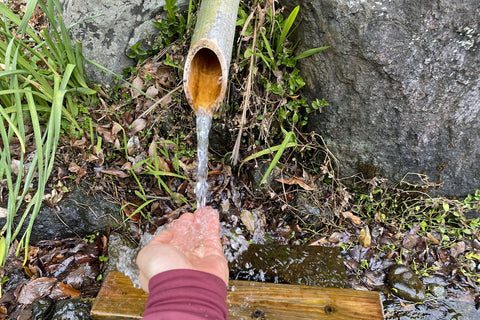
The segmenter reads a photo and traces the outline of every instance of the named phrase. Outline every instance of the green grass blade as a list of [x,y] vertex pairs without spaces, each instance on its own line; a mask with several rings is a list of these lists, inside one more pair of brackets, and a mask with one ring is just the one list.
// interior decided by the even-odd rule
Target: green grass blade
[[[240,169],[243,165],[243,164],[251,160],[261,157],[265,155],[272,154],[273,152],[277,152],[282,146],[283,145],[279,145],[277,146],[271,147],[267,149],[262,150],[256,153],[245,158],[241,163],[239,167]],[[289,142],[285,147],[285,149],[288,148],[297,146],[297,144],[293,142]]]
[[25,33],[26,30],[30,19],[33,14],[37,4],[37,0],[28,0],[27,3],[25,11],[24,16],[19,26],[17,34],[21,34]]
[[52,38],[49,32],[45,27],[42,31],[42,34],[48,47],[52,53],[55,58],[53,61],[55,61],[60,65],[62,70],[65,68],[65,63],[66,59],[63,55],[63,50],[59,50],[55,42]]
[[276,51],[278,54],[281,50],[282,46],[283,45],[292,26],[298,14],[299,10],[299,6],[296,6],[285,21],[283,25],[282,31],[278,39],[276,46]]
[[294,138],[294,132],[288,132],[280,147],[275,155],[274,159],[273,159],[263,177],[260,183],[261,184],[263,184],[267,179],[273,169],[277,164],[291,139]]
[[260,33],[263,39],[265,48],[266,48],[270,59],[273,61],[274,61],[274,55],[269,41],[266,37],[263,31],[260,31]]
[[313,55],[329,48],[329,46],[323,46],[321,47],[313,48],[305,51],[294,57],[295,60],[299,60]]
[[[66,90],[65,90],[74,68],[73,64],[67,66],[64,76],[60,81],[60,76],[56,76],[54,82],[54,95],[52,103],[52,110],[50,114],[50,118],[45,132],[46,138],[44,145],[44,153],[38,157],[39,161],[38,162],[39,174],[37,191],[34,197],[36,201],[31,214],[27,230],[24,234],[25,252],[25,260],[27,262],[29,241],[32,228],[41,206],[42,199],[47,181],[51,173],[55,159],[55,155],[58,144],[60,133],[61,122],[63,101]],[[45,164],[41,166],[39,165],[44,163],[41,159],[44,154],[45,158]]]
[[[0,14],[4,16],[7,20],[12,22],[18,26],[20,26],[22,22],[17,15],[10,10],[5,4],[0,2]],[[35,42],[39,43],[41,42],[37,35],[36,35],[35,31],[27,27],[25,31]]]
[[22,152],[26,153],[25,152],[25,144],[24,140],[21,135],[19,131],[14,122],[8,115],[4,110],[4,109],[1,105],[0,107],[0,114],[7,122],[9,124],[9,128],[11,128],[12,129],[19,140],[19,142],[21,146]]
[[13,75],[24,74],[28,74],[28,72],[24,70],[10,70],[6,71],[0,71],[0,78],[3,77],[7,77]]

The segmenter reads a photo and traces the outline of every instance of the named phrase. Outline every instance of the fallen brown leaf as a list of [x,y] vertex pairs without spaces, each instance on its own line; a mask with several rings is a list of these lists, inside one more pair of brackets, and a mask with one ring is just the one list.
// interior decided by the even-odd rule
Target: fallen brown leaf
[[450,248],[450,253],[452,257],[456,259],[460,255],[464,253],[466,249],[466,245],[464,241],[459,241],[461,242],[457,242],[454,246]]
[[314,189],[302,180],[298,178],[283,178],[279,179],[276,179],[276,181],[286,184],[290,185],[294,185],[296,184],[308,191],[314,190]]
[[325,238],[327,237],[321,237],[323,238],[317,239],[315,240],[308,244],[308,245],[315,246],[321,246],[327,243],[329,241]]
[[88,143],[85,137],[83,135],[81,139],[76,139],[71,142],[72,146],[77,147],[85,147],[87,144]]
[[138,90],[142,90],[143,88],[144,83],[142,78],[139,76],[138,76],[133,80],[132,84],[133,88],[130,89],[131,94],[132,98],[136,98],[140,96],[141,94],[142,93]]
[[126,217],[127,218],[133,221],[139,221],[141,218],[141,216],[139,212],[135,213],[136,207],[133,206],[126,201],[124,200],[122,200],[122,204],[123,212]]
[[434,244],[438,245],[441,242],[430,233],[427,233],[427,236],[430,241]]
[[357,225],[360,225],[362,222],[361,218],[355,215],[351,212],[349,211],[345,211],[347,212],[343,212],[342,214],[345,219],[348,219],[353,223]]
[[82,168],[79,165],[73,162],[72,161],[69,165],[68,170],[73,173],[77,173]]
[[88,162],[96,162],[98,159],[98,157],[93,154],[89,153],[88,152],[86,159],[84,159]]
[[83,178],[87,173],[86,169],[82,168],[79,169],[81,170],[79,170],[75,179],[76,184],[78,185],[80,182],[81,178]]
[[73,288],[70,284],[66,284],[61,282],[59,283],[58,284],[58,288],[62,291],[65,296],[70,297],[77,297],[81,295],[81,291],[78,290]]
[[98,126],[97,128],[97,132],[105,141],[110,143],[114,143],[115,140],[117,136],[112,133],[112,128],[111,130],[110,125],[105,125],[107,126]]
[[417,246],[420,240],[420,238],[418,235],[414,234],[407,234],[404,238],[402,244],[404,248],[410,250]]
[[147,121],[146,120],[142,118],[137,118],[139,119],[134,120],[132,124],[130,126],[131,128],[129,133],[130,135],[134,135],[139,132],[143,130],[146,126],[147,125]]
[[119,132],[123,129],[121,125],[119,123],[115,122],[114,121],[113,126],[111,130],[111,133],[116,136],[118,133]]
[[253,215],[250,211],[246,210],[245,210],[241,212],[240,219],[247,229],[247,230],[253,234],[255,230],[255,220]]
[[359,242],[362,246],[366,248],[370,246],[371,246],[371,234],[368,226],[366,226],[360,231],[359,238]]
[[18,294],[17,299],[18,303],[23,304],[31,304],[36,299],[48,295],[51,291],[57,280],[54,278],[41,277],[28,282],[22,286]]
[[112,175],[116,176],[120,178],[126,178],[130,176],[125,172],[120,170],[108,169],[103,169],[99,171],[104,174]]
[[159,91],[155,86],[151,86],[147,89],[146,94],[149,96],[153,98],[154,98],[158,95]]

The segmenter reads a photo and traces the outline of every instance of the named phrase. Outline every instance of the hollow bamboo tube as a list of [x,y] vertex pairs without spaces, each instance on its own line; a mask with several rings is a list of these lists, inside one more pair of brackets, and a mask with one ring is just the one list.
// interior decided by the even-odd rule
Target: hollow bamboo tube
[[184,68],[184,90],[188,103],[197,114],[201,109],[212,115],[218,109],[224,98],[227,87],[228,74],[235,31],[239,0],[203,0],[202,2],[193,36],[191,45]]

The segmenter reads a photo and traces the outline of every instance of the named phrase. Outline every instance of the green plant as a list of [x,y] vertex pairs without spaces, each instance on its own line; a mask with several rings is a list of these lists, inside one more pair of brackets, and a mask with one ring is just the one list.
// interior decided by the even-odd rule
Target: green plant
[[275,155],[269,166],[264,174],[260,183],[261,184],[265,183],[272,170],[275,168],[278,162],[286,149],[292,147],[296,147],[297,145],[294,132],[288,132],[284,131],[285,137],[283,141],[280,145],[269,148],[258,152],[244,159],[240,165],[240,167],[246,162],[251,161],[249,160],[255,159],[264,155],[271,154],[275,151]]
[[[305,98],[300,97],[300,90],[305,86],[305,82],[301,76],[299,70],[296,66],[298,60],[305,58],[325,50],[328,46],[319,47],[307,50],[297,55],[294,53],[296,46],[289,39],[299,12],[299,5],[292,10],[286,19],[280,12],[272,12],[271,8],[267,12],[264,25],[257,30],[253,30],[250,26],[244,27],[245,35],[257,32],[257,40],[247,47],[243,55],[244,59],[249,59],[253,56],[258,57],[263,64],[267,71],[258,73],[259,82],[263,84],[264,88],[281,99],[282,97],[286,98],[286,103],[282,104],[274,113],[262,115],[268,118],[276,117],[280,125],[287,127],[292,131],[296,128],[301,128],[308,123],[308,114],[316,111],[320,111],[322,107],[328,105],[324,100],[316,100],[310,105]],[[244,8],[240,8],[236,25],[243,25],[249,20]]]
[[154,22],[153,25],[159,29],[159,34],[157,38],[156,42],[159,48],[164,48],[169,46],[173,42],[178,39],[183,37],[191,20],[191,13],[193,6],[193,1],[191,0],[189,2],[188,17],[188,23],[183,16],[177,13],[179,9],[176,5],[177,0],[166,0],[164,10],[168,11],[167,12],[167,17],[158,22]]
[[[81,44],[72,45],[67,30],[59,13],[61,8],[58,0],[38,1],[50,24],[50,30],[44,29],[40,33],[26,26],[31,14],[37,5],[37,1],[28,1],[25,15],[21,21],[6,5],[0,3],[0,12],[3,18],[0,28],[0,60],[4,62],[0,67],[0,134],[2,138],[0,153],[0,181],[5,181],[8,191],[7,216],[6,222],[0,232],[2,245],[0,261],[4,265],[11,244],[18,236],[22,226],[29,218],[27,230],[20,238],[17,254],[24,248],[27,260],[30,233],[41,204],[48,180],[52,171],[63,119],[67,120],[75,130],[82,131],[74,116],[78,110],[78,104],[74,102],[76,96],[96,93],[86,85],[84,72]],[[27,123],[32,127],[34,149],[26,147],[32,143],[26,133]],[[22,211],[19,224],[14,226],[13,217]],[[25,163],[29,154],[33,155],[33,160],[27,170]],[[11,169],[14,162],[18,163],[18,172],[13,173]],[[23,207],[27,194],[31,194],[31,200]],[[30,188],[35,184],[35,190]]]

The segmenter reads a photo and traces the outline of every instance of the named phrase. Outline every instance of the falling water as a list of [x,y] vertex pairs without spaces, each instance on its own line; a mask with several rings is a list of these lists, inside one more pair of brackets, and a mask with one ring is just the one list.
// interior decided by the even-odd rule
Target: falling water
[[197,150],[198,162],[197,183],[195,189],[196,198],[197,202],[197,209],[206,205],[207,197],[208,185],[207,181],[208,167],[208,155],[207,157],[208,150],[209,134],[211,126],[212,119],[212,115],[205,111],[200,108],[197,112],[196,122],[197,132]]

